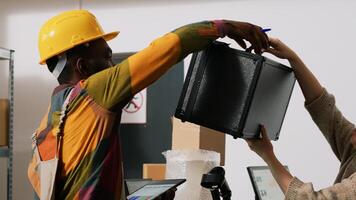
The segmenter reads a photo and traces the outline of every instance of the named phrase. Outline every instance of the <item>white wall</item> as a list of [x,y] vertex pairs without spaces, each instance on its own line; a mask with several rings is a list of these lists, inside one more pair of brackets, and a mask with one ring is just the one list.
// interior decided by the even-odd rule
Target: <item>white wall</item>
[[[272,27],[270,35],[279,37],[297,51],[311,69],[319,78],[323,85],[336,95],[339,107],[351,121],[356,120],[356,111],[353,106],[356,95],[349,85],[353,84],[356,71],[353,61],[356,30],[356,2],[352,1],[330,0],[302,0],[298,1],[278,0],[267,1],[263,0],[217,1],[202,0],[198,1],[183,1],[143,0],[132,3],[128,0],[103,0],[99,1],[89,0],[83,2],[83,8],[91,10],[97,17],[106,31],[117,30],[121,31],[119,38],[109,43],[115,52],[128,51],[136,51],[145,47],[152,39],[180,26],[189,23],[209,19],[232,19],[254,23],[264,27]],[[15,72],[15,169],[14,199],[27,199],[32,194],[26,175],[27,165],[30,155],[30,135],[37,125],[48,105],[49,96],[56,83],[46,69],[38,65],[37,40],[37,34],[42,23],[52,16],[63,10],[78,8],[78,2],[71,1],[39,0],[26,1],[22,0],[11,3],[0,1],[0,46],[16,49]],[[312,181],[316,189],[328,186],[332,183],[337,173],[339,164],[329,147],[313,123],[303,107],[303,98],[298,85],[296,85],[285,120],[279,141],[274,143],[277,155],[283,163],[289,166],[290,171],[304,181]],[[252,151],[251,153],[243,140],[235,140],[229,137],[227,141],[226,169],[227,179],[233,191],[233,199],[253,199],[253,191],[245,168],[250,165],[265,165]],[[1,86],[6,78],[4,71],[0,68],[0,80]],[[5,174],[1,171],[1,180]]]

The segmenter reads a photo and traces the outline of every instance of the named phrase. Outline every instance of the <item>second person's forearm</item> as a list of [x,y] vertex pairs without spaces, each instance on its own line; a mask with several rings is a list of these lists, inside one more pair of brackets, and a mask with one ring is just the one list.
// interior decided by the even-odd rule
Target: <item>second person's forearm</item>
[[308,103],[312,102],[314,100],[322,94],[322,87],[318,80],[297,55],[296,55],[292,57],[294,58],[289,59],[290,64],[293,69],[298,82],[300,86],[306,101]]
[[264,159],[265,161],[268,165],[273,176],[279,185],[284,194],[286,193],[289,185],[293,178],[293,177],[289,172],[289,171],[285,169],[285,168],[280,162],[274,155],[273,155],[266,158]]

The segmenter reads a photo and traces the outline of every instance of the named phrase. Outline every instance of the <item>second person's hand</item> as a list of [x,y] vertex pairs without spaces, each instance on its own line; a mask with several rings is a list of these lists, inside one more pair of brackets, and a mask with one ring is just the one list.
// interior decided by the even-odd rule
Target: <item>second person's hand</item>
[[269,38],[269,43],[271,47],[269,47],[264,51],[270,53],[278,57],[278,58],[292,60],[297,58],[298,57],[296,53],[290,48],[280,40],[276,38],[270,37]]
[[267,134],[265,127],[262,125],[260,125],[261,131],[261,138],[253,139],[246,139],[246,141],[251,150],[255,152],[257,154],[264,160],[266,161],[267,160],[271,157],[274,156],[273,147],[273,146]]

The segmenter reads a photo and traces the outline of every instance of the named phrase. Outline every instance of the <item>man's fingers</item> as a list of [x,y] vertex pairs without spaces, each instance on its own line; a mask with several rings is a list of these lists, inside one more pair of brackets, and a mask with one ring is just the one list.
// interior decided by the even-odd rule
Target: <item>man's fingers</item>
[[246,49],[246,43],[243,41],[244,40],[238,37],[234,37],[233,39],[244,49]]
[[253,46],[251,46],[247,48],[246,51],[247,52],[251,52],[253,48]]
[[255,52],[255,53],[260,54],[261,54],[262,46],[261,41],[259,41],[259,39],[256,34],[255,34],[253,38],[254,39],[250,41],[251,44]]
[[255,53],[260,54],[262,53],[262,49],[266,49],[268,46],[268,41],[261,32],[260,35],[258,32],[254,32],[252,37],[249,41],[251,44],[255,52]]
[[262,53],[262,49],[265,49],[269,47],[269,42],[267,34],[263,32],[261,27],[256,26],[252,29],[251,33],[252,37],[252,40],[250,41],[255,50],[256,53],[260,54]]
[[[262,48],[265,49],[266,49],[270,46],[269,41],[267,35],[265,35],[267,36],[263,35],[262,42]],[[265,34],[264,32],[263,34]]]
[[260,30],[256,33],[258,38],[259,38],[260,41],[263,49],[265,49],[269,47],[269,41],[268,37],[266,33],[262,31],[262,28],[260,28]]

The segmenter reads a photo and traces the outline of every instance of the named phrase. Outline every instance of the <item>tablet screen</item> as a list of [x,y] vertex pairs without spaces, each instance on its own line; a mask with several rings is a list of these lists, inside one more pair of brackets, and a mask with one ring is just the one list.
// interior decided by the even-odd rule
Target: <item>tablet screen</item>
[[[285,196],[273,176],[268,166],[255,166],[251,167],[247,167],[249,174],[254,190],[256,196],[258,200],[284,200]],[[286,166],[284,168],[288,169]]]
[[136,191],[127,197],[128,200],[152,200],[158,197],[170,189],[176,187],[186,181],[184,180],[186,179],[173,179],[175,180],[171,180],[153,181],[153,182],[146,185]]

